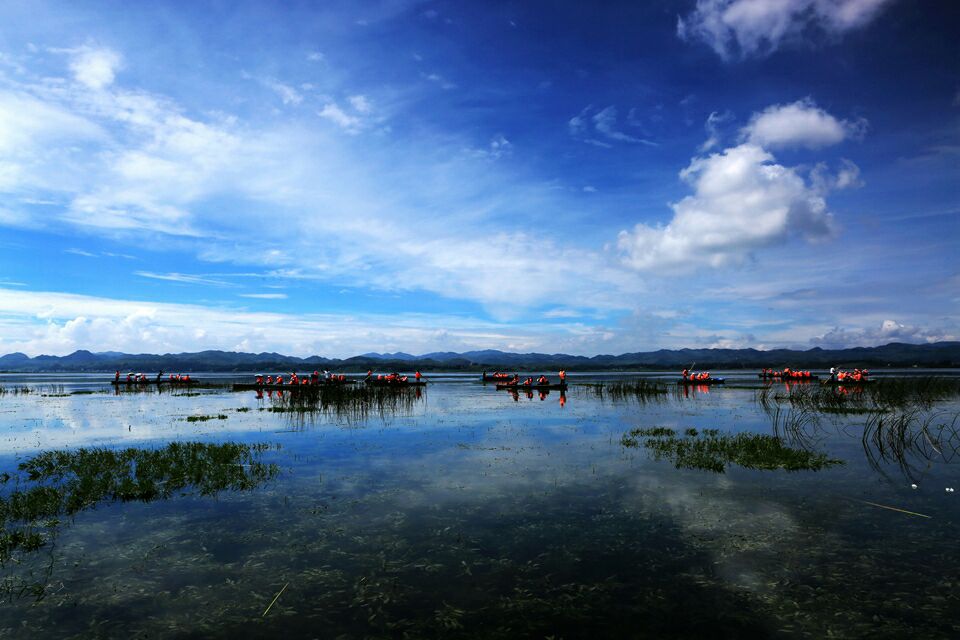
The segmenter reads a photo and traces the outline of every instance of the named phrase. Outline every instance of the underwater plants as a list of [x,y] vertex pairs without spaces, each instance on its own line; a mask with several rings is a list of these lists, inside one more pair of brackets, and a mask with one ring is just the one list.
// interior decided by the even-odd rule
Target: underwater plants
[[815,470],[842,463],[823,454],[785,446],[780,438],[771,435],[740,433],[735,434],[721,433],[715,429],[697,430],[688,428],[681,437],[674,429],[662,427],[632,429],[621,437],[621,445],[628,447],[644,447],[651,451],[656,460],[666,459],[674,463],[675,467],[705,470],[721,473],[731,464],[750,469],[767,470],[783,469],[788,471]]

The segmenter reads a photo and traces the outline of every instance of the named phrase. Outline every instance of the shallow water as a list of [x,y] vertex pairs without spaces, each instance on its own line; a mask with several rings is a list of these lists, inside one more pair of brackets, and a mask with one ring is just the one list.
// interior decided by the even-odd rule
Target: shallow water
[[[956,453],[960,440],[949,428],[960,407],[954,399],[927,409],[928,429],[913,449],[880,451],[862,438],[868,415],[818,415],[790,428],[784,412],[776,419],[755,402],[756,376],[731,374],[727,388],[675,390],[646,402],[612,402],[582,384],[611,377],[572,376],[570,392],[515,397],[466,376],[442,376],[399,411],[367,416],[273,413],[274,399],[224,389],[113,391],[98,375],[0,377],[0,471],[16,476],[18,464],[41,451],[96,446],[158,448],[175,441],[266,443],[262,461],[278,465],[278,475],[247,490],[225,490],[205,496],[189,490],[154,501],[100,502],[61,519],[46,546],[16,555],[2,567],[6,590],[0,609],[0,636],[25,638],[198,636],[385,637],[828,637],[957,637],[960,632],[959,498],[944,489],[960,485]],[[677,468],[642,448],[623,447],[621,437],[632,428],[654,426],[784,435],[786,442],[826,453],[844,463],[815,472],[757,471],[729,465],[723,473]],[[5,496],[16,488],[12,479],[0,487]],[[187,416],[214,416],[211,420],[190,422]],[[9,392],[26,385],[31,393]]]

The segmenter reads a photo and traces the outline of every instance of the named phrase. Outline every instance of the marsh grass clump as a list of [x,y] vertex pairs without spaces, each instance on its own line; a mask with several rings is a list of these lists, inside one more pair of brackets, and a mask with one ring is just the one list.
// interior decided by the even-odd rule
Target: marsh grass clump
[[917,377],[880,378],[867,385],[846,386],[829,384],[797,385],[785,389],[777,385],[766,386],[756,393],[756,401],[767,410],[779,404],[787,404],[794,408],[834,414],[867,414],[917,408],[928,409],[938,402],[960,397],[960,380],[933,376]]
[[288,413],[301,420],[318,415],[326,415],[349,421],[360,421],[372,416],[378,416],[382,419],[398,414],[409,415],[418,401],[422,401],[423,395],[419,387],[404,387],[353,385],[321,385],[308,390],[301,390],[272,397],[273,403],[269,411],[279,413]]
[[916,480],[935,462],[952,463],[960,453],[960,414],[938,413],[928,413],[915,409],[892,415],[877,415],[870,419],[865,426],[862,438],[863,450],[871,467],[889,480],[885,467],[894,464],[907,479]]
[[621,444],[626,447],[644,447],[651,451],[657,460],[666,459],[674,463],[676,468],[697,469],[723,473],[729,465],[734,464],[748,469],[767,470],[783,469],[788,471],[817,470],[843,462],[812,451],[787,447],[779,437],[759,434],[721,434],[717,429],[686,429],[682,437],[672,429],[661,427],[645,429],[641,428],[628,431],[621,439]]
[[217,420],[224,420],[228,419],[228,416],[224,414],[219,414],[215,415],[192,415],[187,417],[186,420],[188,422],[202,422],[216,419]]
[[17,550],[25,552],[40,548],[57,534],[62,516],[70,516],[103,502],[154,501],[192,493],[207,496],[228,490],[235,491],[250,490],[275,477],[278,472],[277,465],[264,463],[259,459],[270,446],[262,444],[219,443],[175,442],[159,449],[130,448],[121,450],[103,448],[45,451],[19,464],[16,474],[3,473],[6,480],[0,494],[0,565],[9,561]]
[[661,382],[647,379],[641,378],[636,380],[624,381],[603,382],[589,385],[595,395],[602,399],[608,398],[616,402],[620,401],[635,400],[641,402],[645,402],[665,396],[668,392],[667,386]]

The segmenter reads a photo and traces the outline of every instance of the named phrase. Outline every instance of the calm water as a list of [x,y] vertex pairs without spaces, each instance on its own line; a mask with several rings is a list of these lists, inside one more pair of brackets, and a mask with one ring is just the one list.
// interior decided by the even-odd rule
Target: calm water
[[[188,487],[158,500],[92,503],[45,529],[52,534],[40,549],[16,553],[1,567],[5,590],[0,608],[0,637],[328,637],[866,637],[959,637],[960,628],[960,496],[944,489],[959,486],[957,400],[942,401],[916,415],[911,446],[897,447],[862,438],[869,415],[820,414],[789,425],[785,412],[775,416],[756,403],[756,375],[732,374],[727,387],[673,392],[645,403],[599,398],[585,383],[609,377],[572,376],[568,393],[513,397],[469,376],[438,376],[418,399],[365,417],[271,412],[276,400],[224,389],[114,391],[97,376],[0,376],[0,472],[13,476],[0,489],[6,497],[18,487],[18,464],[42,451],[94,446],[160,448],[174,442],[270,444],[258,457],[278,472],[249,486],[204,495]],[[809,447],[844,462],[820,471],[756,471],[729,464],[724,473],[679,468],[644,449],[624,447],[620,437],[633,428],[655,426],[784,435],[789,445]]]

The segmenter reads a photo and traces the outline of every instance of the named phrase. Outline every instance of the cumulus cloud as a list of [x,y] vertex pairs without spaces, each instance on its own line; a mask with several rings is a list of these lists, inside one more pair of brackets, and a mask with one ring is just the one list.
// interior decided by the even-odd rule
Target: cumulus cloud
[[[860,186],[860,170],[851,160],[841,159],[839,169],[833,171],[824,163],[817,163],[808,171],[779,164],[768,147],[779,148],[793,146],[816,148],[839,142],[852,135],[859,135],[864,125],[839,120],[806,99],[787,105],[774,105],[752,116],[747,126],[741,129],[740,144],[706,156],[696,157],[680,174],[681,179],[691,186],[693,193],[672,205],[674,216],[666,226],[652,226],[641,223],[619,234],[617,246],[625,263],[635,269],[646,270],[660,266],[681,267],[734,265],[747,261],[755,250],[780,244],[797,237],[810,241],[829,239],[837,233],[837,226],[824,198],[830,191]],[[700,147],[701,153],[716,146],[720,139],[719,127],[733,116],[712,112],[705,123],[710,138]]]
[[366,113],[369,109],[369,104],[364,100],[361,104],[367,109],[363,111],[357,109],[355,114],[349,113],[336,104],[332,102],[325,105],[322,110],[318,112],[319,116],[332,122],[348,133],[353,134],[359,133],[364,125],[364,121],[360,114]]
[[869,23],[890,0],[698,0],[695,8],[688,16],[678,18],[677,33],[683,40],[701,40],[724,59],[739,58],[768,54],[778,49],[785,42],[802,38],[816,32],[838,35]]
[[818,107],[810,98],[783,105],[773,105],[753,115],[749,123],[741,132],[742,138],[751,143],[768,148],[780,148],[792,146],[802,146],[813,149],[836,144],[850,137],[860,137],[863,133],[867,123],[863,120],[854,121],[840,120]]
[[929,328],[903,324],[895,320],[887,319],[878,326],[855,328],[846,328],[836,327],[822,335],[813,338],[809,341],[813,345],[828,349],[832,348],[869,347],[895,342],[913,343],[918,344],[959,340],[960,336],[943,329]]
[[814,241],[829,237],[834,233],[835,223],[821,194],[795,170],[778,164],[770,153],[757,145],[746,143],[707,157],[695,158],[679,176],[693,188],[693,193],[672,206],[675,217],[664,227],[653,227],[640,223],[631,231],[621,231],[617,243],[626,264],[637,269],[709,265],[714,267],[744,262],[753,250],[781,243],[795,235]]
[[113,83],[116,73],[122,65],[122,57],[112,49],[86,46],[71,51],[72,57],[70,68],[76,80],[90,89],[99,90],[104,88]]

